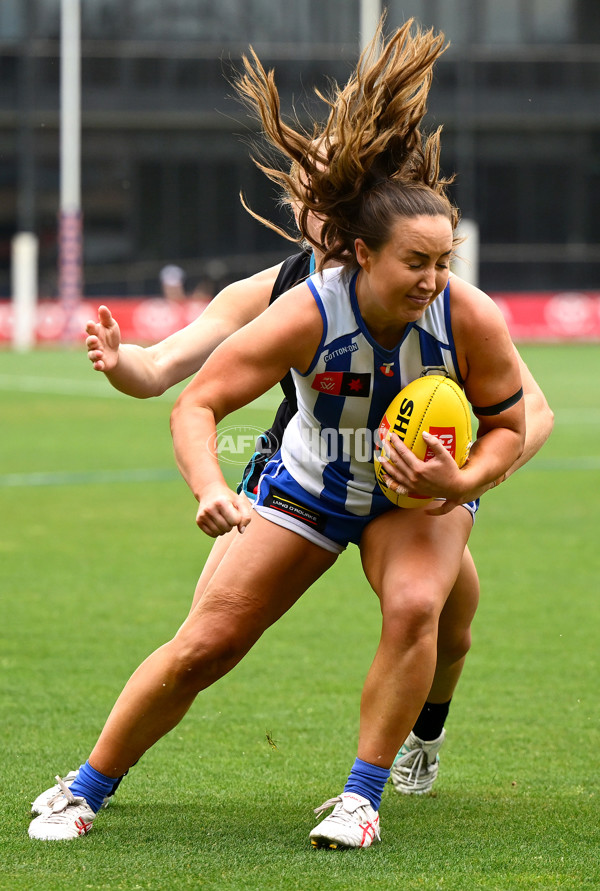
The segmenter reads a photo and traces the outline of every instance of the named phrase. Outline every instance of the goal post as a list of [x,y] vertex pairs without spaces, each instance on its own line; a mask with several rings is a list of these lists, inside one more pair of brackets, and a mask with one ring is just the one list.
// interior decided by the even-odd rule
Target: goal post
[[38,293],[38,241],[37,236],[30,232],[20,232],[13,237],[11,247],[11,282],[13,317],[12,344],[15,350],[21,352],[27,352],[35,345],[36,310]]

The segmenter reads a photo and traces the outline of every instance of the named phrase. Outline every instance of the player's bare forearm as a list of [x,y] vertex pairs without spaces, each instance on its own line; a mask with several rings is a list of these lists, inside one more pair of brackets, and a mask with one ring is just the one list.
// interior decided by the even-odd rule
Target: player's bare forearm
[[179,399],[172,413],[171,422],[175,455],[179,469],[198,502],[196,523],[203,532],[213,537],[226,534],[236,526],[241,533],[251,520],[251,507],[247,498],[229,489],[219,467],[216,446],[216,426],[214,414],[210,408],[197,405],[186,395],[183,400]]
[[164,390],[159,383],[156,366],[147,350],[140,346],[132,344],[123,344],[119,347],[117,363],[113,368],[104,371],[105,376],[114,388],[127,395],[137,398],[144,399],[160,395]]
[[96,370],[102,371],[114,387],[127,395],[143,399],[161,395],[171,387],[185,380],[200,369],[210,354],[230,335],[249,322],[266,309],[279,267],[278,265],[223,289],[200,316],[188,325],[155,344],[145,348],[132,344],[121,344],[118,326],[107,307],[99,307],[99,322],[88,322],[88,355]]
[[193,405],[186,396],[178,398],[171,414],[171,431],[176,462],[181,473],[196,499],[200,501],[204,489],[213,482],[222,482],[225,486],[225,481],[219,467],[216,450],[216,426],[214,414],[208,407]]
[[462,470],[464,491],[462,500],[473,500],[493,486],[498,478],[506,474],[520,459],[523,452],[525,437],[523,427],[517,423],[513,426],[509,422],[504,426],[495,426],[487,430],[480,428],[477,438],[472,447],[469,460]]
[[[484,483],[464,493],[464,501],[470,501],[475,500],[510,477],[516,471],[534,457],[548,439],[552,431],[554,419],[554,415],[541,391],[538,387],[536,391],[526,392],[524,399],[526,423],[526,432],[524,444],[521,453],[505,472],[492,480]],[[435,512],[442,513],[450,509],[449,505],[442,509],[438,508]],[[478,452],[474,445],[472,454],[475,458]],[[463,502],[455,500],[455,504]]]
[[427,443],[431,456],[426,462],[416,458],[396,434],[392,432],[385,452],[391,452],[391,460],[386,460],[383,454],[380,460],[390,480],[422,496],[446,499],[456,504],[472,501],[492,487],[497,477],[506,472],[507,468],[516,460],[522,447],[522,435],[519,429],[496,426],[480,436],[472,448],[470,458],[462,468],[458,468],[440,440],[428,432],[422,434]]
[[176,332],[158,344],[145,348],[130,344],[121,345],[117,364],[113,369],[105,373],[113,386],[128,395],[138,398],[148,398],[161,395],[171,387],[198,371],[212,351],[231,333],[229,324],[220,324],[212,320],[203,324],[197,320],[189,326]]

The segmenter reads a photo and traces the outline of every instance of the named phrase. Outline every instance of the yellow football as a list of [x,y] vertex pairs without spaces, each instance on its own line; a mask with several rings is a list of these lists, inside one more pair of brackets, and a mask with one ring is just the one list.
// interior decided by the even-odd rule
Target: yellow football
[[[426,461],[433,456],[422,435],[426,431],[438,438],[450,453],[460,468],[468,459],[472,438],[470,407],[462,389],[450,378],[440,375],[427,375],[416,379],[403,388],[390,404],[379,426],[379,439],[385,451],[385,443],[390,437],[390,431],[395,432],[416,457]],[[385,471],[376,457],[375,468],[377,480],[385,496],[397,506],[408,508],[420,507],[434,500],[425,496],[402,495],[387,487],[383,479]]]

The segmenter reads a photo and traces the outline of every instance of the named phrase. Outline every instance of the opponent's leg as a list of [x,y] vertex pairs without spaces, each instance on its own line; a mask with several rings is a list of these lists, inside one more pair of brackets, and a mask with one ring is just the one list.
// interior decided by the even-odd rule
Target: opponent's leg
[[479,600],[479,581],[472,557],[467,547],[464,553],[459,574],[441,613],[438,626],[437,663],[431,690],[413,728],[401,747],[392,767],[391,780],[395,790],[402,794],[424,794],[430,792],[438,775],[439,765],[439,752],[445,740],[444,726],[454,691],[460,677],[471,642],[471,625]]
[[227,533],[218,537],[214,542],[199,577],[195,590],[192,604],[190,608],[190,616],[193,611],[215,572],[229,548],[236,540],[239,536],[239,532],[236,527]]
[[459,573],[440,615],[438,626],[437,659],[434,679],[426,701],[436,704],[450,702],[460,678],[471,643],[471,625],[475,615],[479,601],[479,581],[475,565],[470,550],[466,548],[463,555]]

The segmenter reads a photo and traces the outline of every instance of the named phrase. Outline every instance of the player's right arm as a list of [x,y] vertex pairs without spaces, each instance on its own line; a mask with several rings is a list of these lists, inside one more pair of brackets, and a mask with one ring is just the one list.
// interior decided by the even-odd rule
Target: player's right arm
[[258,316],[267,308],[280,264],[225,287],[195,321],[156,344],[146,348],[133,344],[122,344],[118,325],[106,306],[99,307],[97,321],[90,321],[86,324],[88,357],[96,370],[103,372],[113,386],[125,394],[139,398],[146,398],[160,395],[172,386],[198,371],[212,351],[231,334]]
[[236,525],[241,531],[251,519],[248,499],[230,490],[219,467],[216,437],[217,424],[231,413],[246,405],[280,381],[293,366],[302,372],[309,367],[323,335],[323,318],[308,286],[302,283],[280,297],[262,316],[231,336],[212,354],[203,367],[178,397],[171,415],[171,426],[175,455],[179,469],[199,504],[196,522],[202,530],[213,537],[227,532]]

